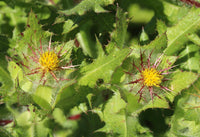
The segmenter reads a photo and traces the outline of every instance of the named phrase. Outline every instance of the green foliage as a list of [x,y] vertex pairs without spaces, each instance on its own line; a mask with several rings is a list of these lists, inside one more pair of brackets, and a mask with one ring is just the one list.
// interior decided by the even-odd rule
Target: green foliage
[[87,66],[84,67],[80,70],[83,75],[79,80],[78,83],[81,85],[87,85],[91,87],[93,87],[96,85],[96,81],[99,79],[103,79],[105,83],[109,82],[113,73],[114,69],[118,66],[122,64],[121,63],[125,58],[128,54],[129,53],[129,49],[125,49],[121,50],[115,51],[107,56],[106,55],[102,57],[99,58],[91,64]]
[[[199,15],[200,9],[193,6],[171,0],[164,1],[160,0],[149,1],[143,0],[75,0],[71,1],[57,0],[42,1],[26,0],[12,0],[0,2],[0,81],[0,136],[5,137],[81,137],[127,137],[178,136],[200,136],[200,93],[199,89],[200,59],[200,20]],[[159,64],[156,68],[163,77],[162,81],[159,86],[148,87],[144,82],[144,77],[140,71],[157,64],[155,62]],[[46,51],[53,51],[58,57],[59,61],[54,71],[39,63],[40,55]],[[48,65],[55,65],[54,59],[45,58]],[[152,89],[155,94],[151,95]],[[139,102],[141,92],[142,96]]]
[[71,15],[77,13],[80,15],[81,15],[90,10],[94,10],[96,12],[106,12],[105,8],[104,10],[102,6],[106,6],[113,3],[115,1],[113,0],[92,0],[94,1],[88,0],[83,0],[85,1],[81,1],[78,5],[73,8],[68,10],[62,11],[60,12],[66,15]]
[[52,93],[52,88],[44,86],[41,86],[37,87],[37,88],[34,94],[33,95],[33,99],[35,102],[36,103],[44,109],[50,110],[52,107],[51,108]]
[[184,91],[177,103],[175,112],[172,118],[171,126],[172,126],[170,130],[169,135],[182,136],[199,136],[200,134],[199,130],[198,129],[200,120],[199,117],[199,95],[199,85],[200,81],[198,80],[193,86],[185,90]]
[[189,35],[198,31],[199,29],[199,20],[198,16],[200,11],[200,9],[192,8],[188,13],[182,20],[178,22],[178,24],[174,26],[167,29],[168,42],[168,46],[165,51],[166,54],[171,55],[178,51],[179,51],[183,44],[187,42],[188,40],[187,34],[188,35]]

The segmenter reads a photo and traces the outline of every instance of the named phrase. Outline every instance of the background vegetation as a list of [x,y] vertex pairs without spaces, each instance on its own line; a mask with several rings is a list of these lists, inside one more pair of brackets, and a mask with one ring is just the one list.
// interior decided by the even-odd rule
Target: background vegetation
[[[144,136],[148,137],[155,136],[166,136],[177,137],[200,136],[200,82],[199,78],[200,68],[200,17],[199,0],[194,1],[164,0],[45,0],[4,0],[0,2],[0,36],[0,137],[7,137],[90,137],[127,137]],[[155,91],[161,98],[155,97],[151,100],[149,91],[146,87],[143,92],[145,98],[138,102],[139,95],[135,95],[141,86],[140,83],[134,84],[126,84],[137,78],[139,73],[133,65],[133,62],[139,66],[141,52],[144,52],[144,60],[149,59],[149,53],[153,50],[151,62],[153,63],[163,54],[160,68],[176,66],[170,70],[169,81],[162,83],[173,92],[165,91],[156,86]],[[24,66],[27,65],[32,69],[36,68],[30,59],[33,53],[30,47],[39,48],[41,42],[44,49],[48,46],[51,37],[51,48],[58,52],[62,48],[63,60],[72,64],[74,68],[54,72],[58,78],[63,77],[69,79],[56,81],[50,74],[46,74],[47,80],[44,86],[40,74],[26,75],[31,71]]]

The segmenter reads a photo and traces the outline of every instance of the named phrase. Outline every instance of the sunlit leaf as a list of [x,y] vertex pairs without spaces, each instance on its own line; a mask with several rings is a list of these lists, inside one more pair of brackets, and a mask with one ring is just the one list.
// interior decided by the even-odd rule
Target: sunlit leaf
[[103,79],[105,83],[106,82],[110,82],[109,81],[111,78],[113,72],[115,68],[121,64],[122,64],[122,62],[128,54],[129,53],[129,49],[125,49],[118,51],[114,52],[107,56],[100,57],[95,61],[91,64],[82,68],[81,71],[84,75],[81,77],[79,81],[78,81],[80,85],[87,85],[91,87],[94,87],[96,85],[96,81],[99,79]]
[[165,53],[168,55],[172,55],[176,52],[180,50],[183,46],[184,43],[188,41],[188,39],[187,35],[188,35],[195,32],[195,31],[199,30],[200,20],[199,16],[200,10],[199,8],[192,8],[188,14],[176,25],[167,29],[168,45],[169,46],[165,49]]

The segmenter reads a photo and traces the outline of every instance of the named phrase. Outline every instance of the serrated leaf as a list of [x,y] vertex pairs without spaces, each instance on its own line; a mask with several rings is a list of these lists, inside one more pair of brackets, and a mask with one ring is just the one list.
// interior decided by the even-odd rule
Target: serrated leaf
[[114,0],[85,0],[81,1],[78,5],[73,8],[68,10],[62,11],[60,12],[66,15],[70,15],[75,14],[83,15],[86,11],[93,10],[96,12],[106,12],[106,10],[104,10],[102,6],[106,6],[110,4],[113,4]]
[[27,51],[28,44],[35,47],[39,47],[39,42],[41,39],[41,38],[45,39],[47,37],[51,35],[51,33],[47,31],[42,30],[42,25],[39,24],[39,21],[36,15],[32,10],[29,14],[29,17],[28,17],[26,30],[22,33],[22,36],[17,36],[19,37],[18,40],[20,37],[20,41],[18,42],[17,42],[16,46],[15,46],[18,51],[18,55],[22,55],[21,54],[23,50],[23,53]]
[[87,85],[91,87],[93,87],[96,85],[96,81],[99,79],[103,79],[106,83],[110,81],[112,74],[116,67],[119,66],[128,54],[131,51],[128,49],[122,49],[124,50],[116,51],[112,52],[110,55],[106,56],[100,57],[95,61],[91,64],[87,66],[84,67],[80,70],[83,75],[79,80],[78,83],[81,85]]
[[180,99],[178,100],[176,108],[174,114],[172,118],[171,124],[171,128],[169,134],[175,135],[178,136],[199,136],[200,134],[200,109],[199,104],[200,100],[199,93],[198,89],[200,88],[199,83],[200,85],[200,80],[196,81],[193,86],[188,89],[184,91]]
[[121,49],[122,48],[124,47],[126,36],[127,31],[127,27],[128,27],[126,19],[126,14],[121,10],[123,9],[117,8],[116,19],[116,29],[112,34],[112,40],[115,44],[116,42],[116,46]]
[[168,94],[166,95],[171,102],[174,100],[175,96],[179,93],[184,89],[190,87],[191,84],[195,82],[196,79],[197,81],[198,75],[192,72],[188,72],[184,71],[185,72],[178,71],[176,72],[175,72],[172,78],[172,81],[170,83],[170,89],[172,89],[172,90],[171,94]]
[[187,35],[193,33],[199,29],[200,21],[199,15],[200,11],[200,9],[198,8],[192,8],[188,13],[177,25],[167,29],[168,45],[164,52],[168,55],[172,55],[176,52],[180,50],[184,43],[188,41],[188,39]]
[[52,109],[51,100],[52,102],[52,88],[47,86],[41,86],[37,87],[37,88],[34,94],[33,95],[33,99],[35,102],[36,103],[41,107],[45,109],[50,110]]
[[159,51],[163,49],[167,46],[167,37],[165,33],[161,35],[156,37],[152,42],[147,45],[141,48],[154,50],[159,50]]

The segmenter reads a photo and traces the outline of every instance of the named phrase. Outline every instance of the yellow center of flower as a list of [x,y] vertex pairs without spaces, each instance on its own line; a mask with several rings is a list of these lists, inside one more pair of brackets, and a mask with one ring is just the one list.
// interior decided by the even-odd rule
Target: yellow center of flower
[[40,55],[39,62],[42,67],[42,69],[46,71],[47,72],[55,70],[58,68],[59,61],[58,57],[54,52],[50,51],[46,51],[46,52]]
[[143,84],[149,87],[150,87],[154,86],[159,87],[159,86],[162,81],[163,77],[160,73],[160,72],[153,68],[147,68],[149,69],[144,69],[141,73],[141,75],[143,79]]

